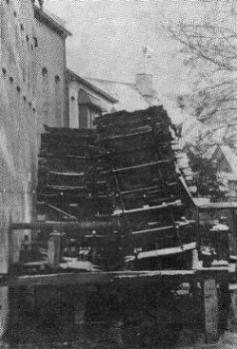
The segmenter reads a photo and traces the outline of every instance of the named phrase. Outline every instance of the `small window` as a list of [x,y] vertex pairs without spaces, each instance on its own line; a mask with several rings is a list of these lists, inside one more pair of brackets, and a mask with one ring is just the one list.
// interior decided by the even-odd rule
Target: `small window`
[[55,82],[57,85],[60,81],[60,78],[57,74],[55,77]]
[[34,47],[38,47],[38,39],[35,37],[33,37],[34,43]]
[[42,70],[42,74],[43,76],[47,76],[48,72],[47,68],[44,67]]

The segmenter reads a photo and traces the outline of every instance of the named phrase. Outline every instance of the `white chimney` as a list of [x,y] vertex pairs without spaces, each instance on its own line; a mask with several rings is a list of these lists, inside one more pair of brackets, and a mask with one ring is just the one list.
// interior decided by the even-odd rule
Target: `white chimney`
[[144,98],[148,97],[153,97],[153,89],[152,74],[142,73],[138,73],[140,74],[136,74],[136,87],[141,94]]
[[146,46],[142,48],[143,58],[143,66],[142,73],[140,73],[136,74],[136,87],[137,89],[144,98],[145,99],[146,99],[149,104],[153,104],[154,100],[153,79],[151,71],[152,71],[151,66],[152,50],[148,47]]

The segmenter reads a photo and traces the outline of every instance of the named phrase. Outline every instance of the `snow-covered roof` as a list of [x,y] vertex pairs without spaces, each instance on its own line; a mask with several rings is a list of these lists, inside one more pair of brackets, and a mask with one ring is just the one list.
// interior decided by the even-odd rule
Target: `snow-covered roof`
[[118,102],[115,106],[116,110],[126,110],[130,112],[137,110],[142,110],[146,109],[152,105],[161,105],[160,101],[155,90],[154,91],[154,97],[152,103],[149,103],[141,94],[136,87],[136,85],[132,83],[116,81],[99,79],[86,79],[89,80],[98,87],[104,90],[118,100]]

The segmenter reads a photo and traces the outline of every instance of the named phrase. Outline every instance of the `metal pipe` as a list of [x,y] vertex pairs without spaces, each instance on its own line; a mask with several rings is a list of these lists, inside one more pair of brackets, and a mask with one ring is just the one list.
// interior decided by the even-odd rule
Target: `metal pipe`
[[45,222],[41,221],[37,221],[33,222],[19,222],[11,223],[10,229],[13,230],[22,230],[27,229],[34,230],[49,229],[53,230],[66,232],[67,231],[82,231],[87,230],[85,231],[95,230],[114,229],[118,229],[119,225],[114,222],[98,221],[92,221],[70,222],[48,221]]

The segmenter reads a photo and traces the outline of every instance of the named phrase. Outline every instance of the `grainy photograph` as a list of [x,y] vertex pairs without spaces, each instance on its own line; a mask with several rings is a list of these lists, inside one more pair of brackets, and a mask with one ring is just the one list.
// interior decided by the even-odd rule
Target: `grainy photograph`
[[0,348],[8,349],[237,349],[237,245],[237,2],[233,0],[0,0]]

